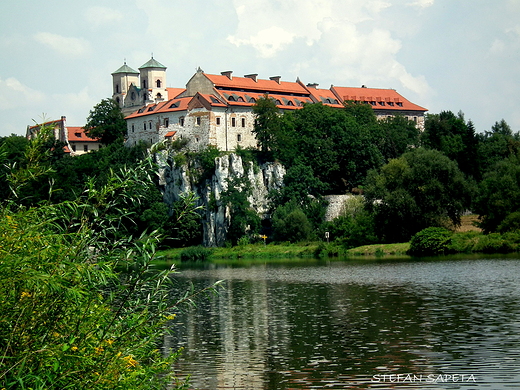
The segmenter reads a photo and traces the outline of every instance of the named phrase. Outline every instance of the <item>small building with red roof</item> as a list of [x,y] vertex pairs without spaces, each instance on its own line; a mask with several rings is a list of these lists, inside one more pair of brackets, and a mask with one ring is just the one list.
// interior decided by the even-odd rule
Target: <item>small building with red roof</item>
[[[117,71],[113,73],[114,87],[113,97],[125,109],[135,108],[126,117],[128,129],[127,145],[132,146],[142,141],[148,144],[177,139],[187,139],[189,149],[196,150],[212,145],[224,151],[234,150],[238,147],[257,147],[257,141],[252,131],[254,127],[254,115],[251,109],[258,99],[267,95],[274,101],[281,111],[300,109],[304,104],[319,103],[340,109],[344,107],[345,102],[352,101],[370,105],[378,118],[385,118],[389,116],[402,115],[415,122],[418,128],[423,129],[426,109],[411,102],[392,89],[340,87],[333,86],[329,89],[320,89],[317,84],[304,84],[298,79],[294,82],[282,81],[280,76],[275,76],[264,79],[259,78],[257,74],[250,74],[239,77],[233,76],[233,71],[225,71],[218,75],[205,73],[200,67],[187,83],[185,88],[164,88],[166,68],[152,58],[148,63],[139,68],[141,73],[128,70],[126,63]],[[121,91],[127,91],[131,94],[124,95]],[[123,86],[126,81],[132,84]]]
[[101,144],[97,138],[91,138],[86,135],[85,130],[81,127],[75,127],[67,126],[66,121],[66,117],[62,116],[59,120],[48,121],[44,123],[27,127],[26,136],[29,139],[33,139],[43,126],[49,126],[53,129],[54,137],[65,144],[64,149],[63,147],[65,153],[69,153],[73,156],[84,154],[94,150],[98,150],[102,147]]

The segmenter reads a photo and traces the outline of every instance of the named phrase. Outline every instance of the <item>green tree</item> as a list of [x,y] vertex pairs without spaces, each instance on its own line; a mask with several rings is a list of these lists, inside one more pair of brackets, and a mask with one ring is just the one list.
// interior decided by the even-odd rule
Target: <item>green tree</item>
[[491,131],[487,131],[484,133],[478,135],[478,160],[480,161],[481,171],[481,178],[488,170],[493,169],[496,163],[511,156],[520,155],[520,135],[517,133],[513,133],[509,125],[502,119],[500,122],[496,122],[492,127]]
[[124,116],[118,104],[113,99],[103,99],[101,102],[94,106],[93,110],[91,110],[84,128],[87,135],[92,138],[99,138],[102,144],[107,145],[117,142],[122,143],[127,132],[127,128]]
[[256,212],[252,207],[248,199],[252,192],[247,176],[239,177],[235,176],[232,178],[228,178],[227,181],[228,186],[227,190],[221,193],[220,200],[221,204],[229,208],[230,216],[230,222],[227,233],[227,239],[234,245],[238,244],[239,239],[247,235],[251,236],[257,234],[260,227],[260,218]]
[[467,180],[463,173],[458,169],[457,164],[438,151],[419,148],[400,156],[382,167],[380,172],[371,171],[367,178],[365,190],[365,195],[368,207],[374,214],[378,234],[382,240],[389,242],[399,242],[408,241],[412,235],[425,228],[435,226],[459,225],[461,216],[470,206],[474,189],[472,182]]
[[295,201],[293,201],[277,208],[273,215],[272,223],[273,231],[273,239],[276,241],[286,241],[295,242],[304,241],[310,239],[313,231],[312,226],[305,214]]
[[424,147],[437,150],[442,152],[449,158],[457,162],[460,170],[466,174],[478,179],[480,170],[478,164],[478,140],[475,134],[475,130],[471,121],[465,122],[464,115],[460,112],[456,115],[450,111],[444,111],[439,114],[430,114],[426,116],[425,123],[425,129],[421,136],[421,140]]
[[384,157],[387,163],[390,159],[401,157],[400,156],[404,153],[418,146],[419,146],[419,138],[420,132],[415,123],[400,115],[395,115],[397,116],[388,117],[379,121],[380,132],[381,140],[380,138],[379,148]]
[[515,155],[498,162],[485,174],[483,179],[479,185],[479,194],[475,202],[474,211],[480,215],[480,227],[487,233],[495,232],[499,230],[500,225],[504,223],[511,225],[512,216],[508,218],[510,214],[520,211],[520,156]]
[[265,154],[273,147],[274,140],[279,130],[280,123],[279,116],[279,110],[274,100],[266,95],[262,96],[264,97],[259,98],[253,106],[253,113],[255,118],[253,132],[257,139],[262,152]]

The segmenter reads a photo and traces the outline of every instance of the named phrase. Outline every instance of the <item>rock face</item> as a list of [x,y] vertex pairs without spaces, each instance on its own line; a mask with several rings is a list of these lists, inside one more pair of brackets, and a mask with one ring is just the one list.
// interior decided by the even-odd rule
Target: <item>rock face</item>
[[230,179],[246,177],[251,185],[252,193],[248,200],[251,205],[260,216],[266,217],[268,212],[268,193],[272,190],[277,190],[282,187],[285,168],[280,163],[266,163],[259,167],[255,167],[252,162],[244,163],[241,157],[235,154],[231,154],[216,158],[215,163],[215,171],[210,178],[202,181],[193,179],[189,172],[188,164],[176,165],[172,156],[165,151],[155,153],[155,159],[158,166],[159,183],[163,190],[163,197],[166,203],[170,205],[179,200],[180,194],[190,191],[196,193],[199,198],[199,204],[204,206],[203,223],[203,245],[208,246],[221,246],[225,243],[229,222],[229,210],[220,203],[221,194],[228,189],[228,183]]

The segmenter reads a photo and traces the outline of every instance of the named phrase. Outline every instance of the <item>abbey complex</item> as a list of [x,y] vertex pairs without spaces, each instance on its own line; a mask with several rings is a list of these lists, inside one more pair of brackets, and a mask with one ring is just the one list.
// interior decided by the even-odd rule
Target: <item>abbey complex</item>
[[305,84],[298,79],[294,82],[282,81],[280,76],[275,76],[264,79],[258,78],[258,74],[249,74],[242,77],[233,76],[232,71],[225,71],[218,75],[208,74],[199,68],[187,83],[185,88],[166,88],[166,67],[152,57],[136,71],[130,67],[126,63],[112,74],[113,88],[113,98],[121,107],[126,117],[127,125],[127,145],[132,146],[141,141],[151,144],[164,140],[187,139],[189,149],[196,150],[212,145],[223,151],[233,150],[237,147],[256,147],[257,143],[253,133],[254,119],[252,108],[257,99],[266,95],[273,99],[280,110],[294,110],[302,107],[304,103],[320,103],[341,109],[344,101],[362,102],[371,105],[376,115],[381,118],[400,114],[416,122],[419,128],[423,128],[426,109],[411,102],[392,89],[361,88],[332,86],[328,89],[318,88],[318,84]]

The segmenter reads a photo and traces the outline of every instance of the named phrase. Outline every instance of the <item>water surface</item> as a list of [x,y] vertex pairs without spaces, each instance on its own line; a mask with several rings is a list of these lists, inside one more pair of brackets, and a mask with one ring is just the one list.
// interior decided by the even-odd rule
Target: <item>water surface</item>
[[168,346],[185,348],[175,369],[179,376],[192,375],[191,385],[195,389],[323,389],[374,388],[509,389],[520,388],[520,259],[502,259],[371,262],[356,263],[341,261],[291,265],[261,264],[244,267],[230,266],[214,266],[202,269],[184,269],[175,277],[180,289],[190,280],[199,288],[224,278],[225,289],[212,299],[199,301],[198,306],[180,314],[174,324],[175,335],[165,341]]

